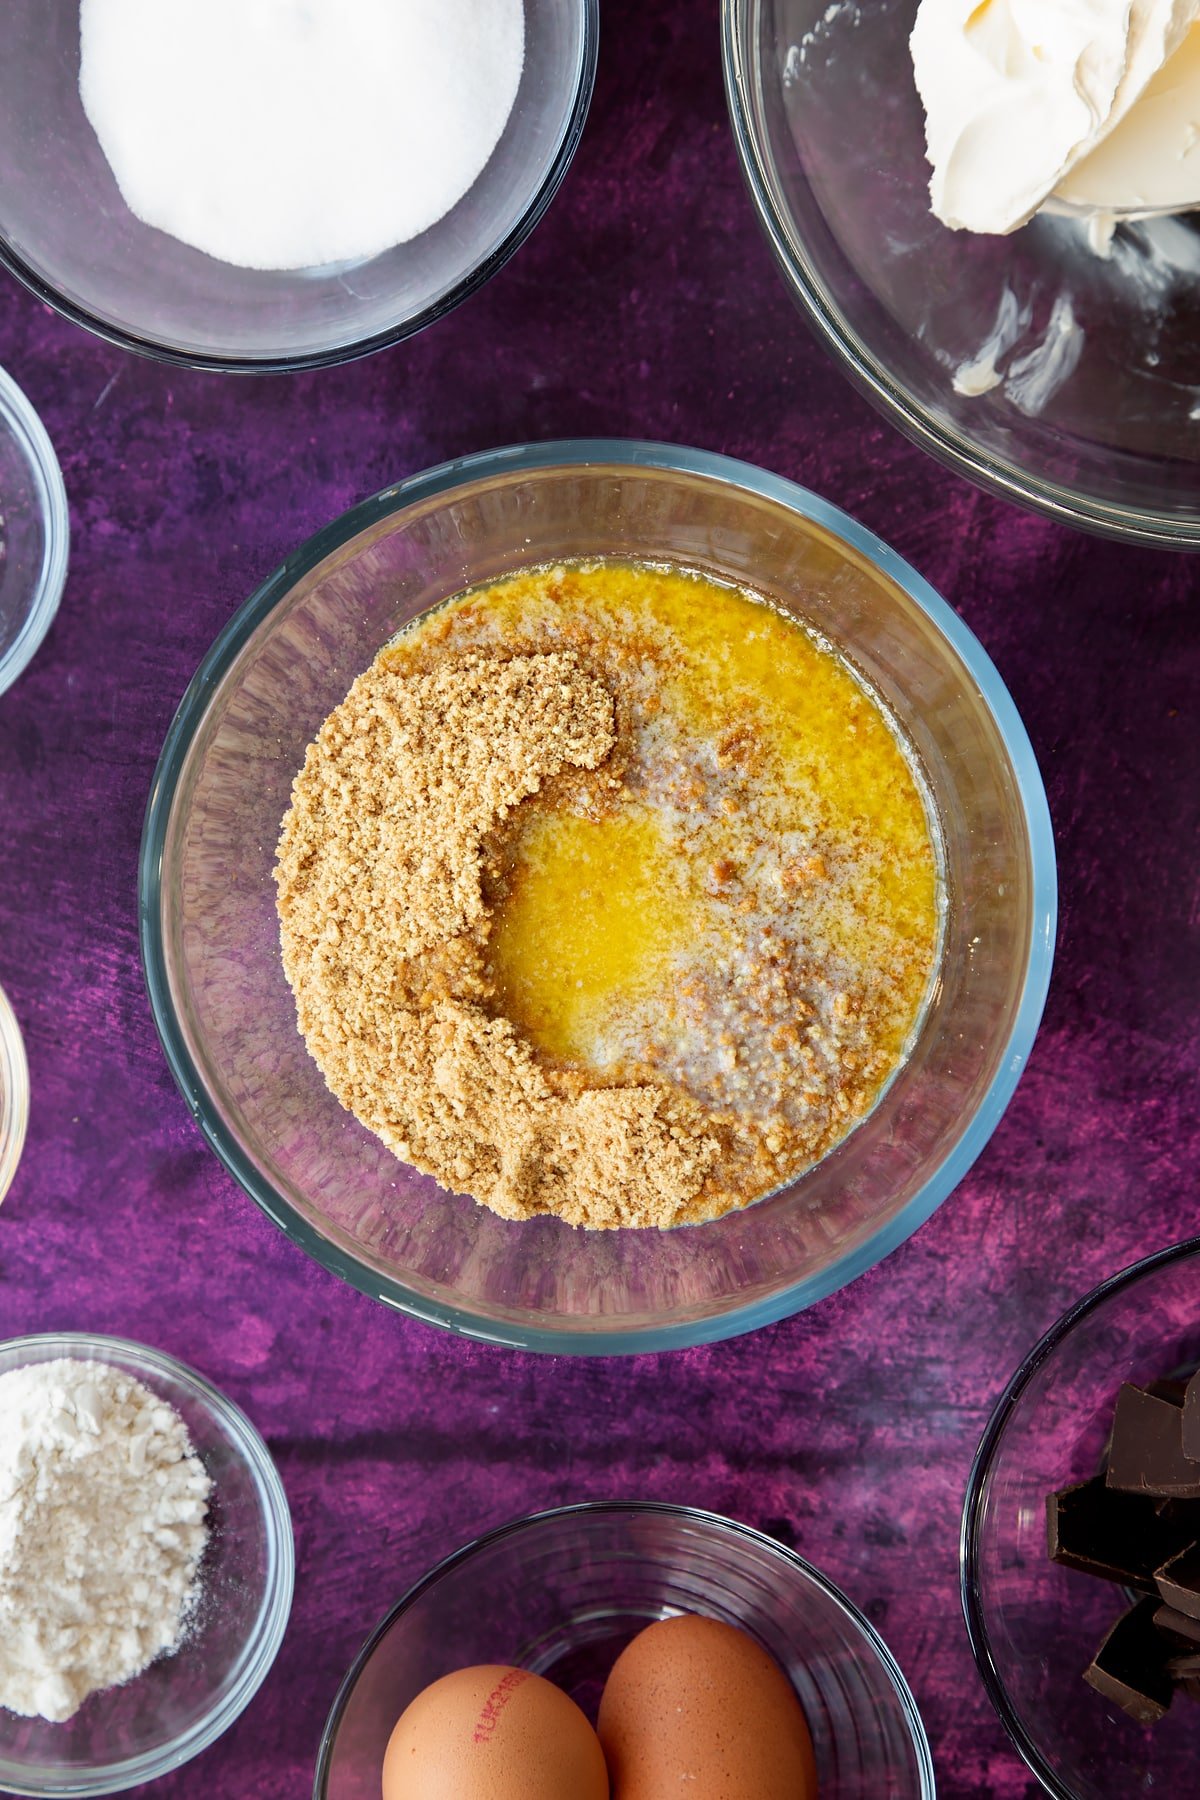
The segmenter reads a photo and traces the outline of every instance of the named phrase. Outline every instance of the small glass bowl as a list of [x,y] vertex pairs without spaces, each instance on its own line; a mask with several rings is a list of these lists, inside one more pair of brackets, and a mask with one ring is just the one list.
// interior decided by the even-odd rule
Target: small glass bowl
[[1007,238],[948,230],[930,211],[923,113],[907,46],[919,0],[721,0],[726,86],[735,141],[752,200],[787,286],[816,332],[871,401],[922,447],[977,483],[1078,527],[1171,547],[1200,547],[1200,214],[1121,224],[1107,258],[1090,249],[1085,219],[1041,215]]
[[209,1500],[210,1537],[201,1566],[202,1595],[183,1646],[123,1686],[90,1696],[70,1721],[56,1723],[22,1717],[0,1708],[0,1789],[27,1796],[89,1796],[117,1793],[167,1773],[204,1750],[240,1715],[263,1681],[277,1653],[290,1612],[294,1574],[294,1549],[287,1498],[265,1443],[240,1410],[193,1370],[161,1353],[132,1342],[84,1333],[23,1337],[0,1345],[0,1374],[35,1363],[67,1358],[105,1362],[140,1380],[167,1401],[185,1421],[195,1451],[214,1483]]
[[0,1202],[4,1199],[15,1176],[22,1152],[27,1128],[29,1107],[29,1080],[27,1060],[19,1025],[4,991],[0,987]]
[[1045,1501],[1050,1492],[1093,1477],[1101,1467],[1120,1385],[1177,1375],[1200,1364],[1200,1243],[1200,1236],[1147,1258],[1105,1282],[1066,1313],[1039,1342],[1008,1385],[991,1417],[971,1472],[962,1521],[961,1588],[968,1633],[987,1692],[1021,1756],[1055,1800],[1129,1800],[1136,1795],[1194,1795],[1200,1763],[1200,1707],[1180,1695],[1159,1724],[1146,1730],[1085,1683],[1082,1677],[1110,1627],[1131,1601],[1123,1588],[1056,1564],[1047,1555]]
[[471,189],[449,213],[417,238],[361,262],[294,271],[255,271],[221,262],[138,220],[126,206],[79,96],[79,0],[6,0],[0,14],[0,260],[36,294],[69,318],[124,347],[189,367],[250,372],[282,371],[340,363],[401,340],[446,314],[502,267],[544,217],[577,147],[590,101],[598,47],[598,0],[525,0],[525,64],[513,109],[495,152]]
[[0,368],[0,695],[18,678],[37,650],[55,617],[66,578],[69,535],[67,499],[57,457],[39,418],[18,385]]
[[[300,548],[227,625],[192,681],[169,732],[150,793],[140,866],[140,934],[151,1004],[173,1073],[210,1143],[250,1195],[319,1262],[394,1306],[485,1340],[552,1352],[631,1353],[704,1342],[751,1329],[812,1304],[878,1261],[930,1215],[971,1165],[996,1127],[1027,1059],[1044,1002],[1053,952],[1056,894],[1051,826],[1034,755],[1007,691],[979,643],[926,582],[869,532],[817,496],[745,463],[672,446],[583,441],[494,450],[423,473],[361,504]],[[512,1224],[401,1163],[333,1098],[305,1047],[281,964],[272,863],[293,779],[323,719],[400,627],[443,599],[520,567],[596,556],[677,564],[756,591],[817,630],[853,663],[890,708],[921,762],[941,829],[948,899],[940,977],[907,1058],[868,1116],[820,1163],[751,1207],[675,1231],[581,1232],[550,1216]]]
[[377,1800],[384,1749],[399,1714],[426,1685],[457,1668],[492,1662],[524,1667],[562,1686],[594,1721],[606,1677],[621,1649],[647,1624],[676,1612],[699,1612],[747,1630],[776,1658],[794,1684],[812,1731],[822,1800],[931,1800],[936,1790],[929,1748],[913,1698],[891,1654],[871,1625],[833,1585],[796,1554],[749,1527],[701,1510],[655,1503],[590,1503],[533,1514],[484,1536],[444,1560],[402,1598],[367,1641],[342,1684],[324,1731],[314,1785],[314,1800]]

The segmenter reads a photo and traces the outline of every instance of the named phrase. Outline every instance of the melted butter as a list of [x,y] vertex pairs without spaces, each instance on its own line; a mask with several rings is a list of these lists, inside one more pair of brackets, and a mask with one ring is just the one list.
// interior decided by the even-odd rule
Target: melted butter
[[[797,962],[820,965],[825,1020],[838,993],[887,991],[872,1022],[874,1050],[895,1064],[912,1034],[936,959],[939,879],[933,836],[921,786],[887,715],[848,666],[803,626],[754,597],[689,573],[612,562],[530,571],[450,603],[398,641],[392,654],[401,660],[424,642],[523,649],[578,648],[623,693],[635,722],[625,784],[614,798],[528,799],[509,823],[502,880],[492,901],[487,960],[498,1006],[545,1055],[603,1074],[643,1057],[672,1067],[683,1084],[709,1092],[700,1076],[690,1084],[686,1020],[676,1001],[700,968],[717,994],[703,1055],[737,1057],[754,1011],[718,997],[754,985],[762,933],[783,930]],[[632,1040],[623,1021],[643,1020]]]
[[702,927],[696,900],[689,891],[686,867],[673,853],[653,813],[639,809],[594,818],[570,812],[549,813],[531,806],[513,849],[507,896],[495,913],[489,945],[489,962],[501,1011],[549,1055],[566,1061],[595,1062],[595,1049],[613,1009],[653,995],[670,978],[672,953]]

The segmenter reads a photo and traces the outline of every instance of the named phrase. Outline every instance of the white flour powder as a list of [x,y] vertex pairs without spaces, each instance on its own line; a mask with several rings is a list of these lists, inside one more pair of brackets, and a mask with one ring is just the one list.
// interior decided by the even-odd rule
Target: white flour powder
[[414,237],[445,215],[474,184],[499,141],[517,94],[524,58],[524,0],[82,0],[80,89],[83,105],[128,206],[138,218],[226,262],[263,269],[293,269],[363,259]]
[[155,1657],[176,1647],[196,1595],[196,1569],[207,1538],[206,1500],[211,1484],[177,1413],[143,1384],[106,1364],[62,1359],[0,1374],[0,1707],[56,1721],[68,1719],[91,1692],[125,1682],[143,1670]]

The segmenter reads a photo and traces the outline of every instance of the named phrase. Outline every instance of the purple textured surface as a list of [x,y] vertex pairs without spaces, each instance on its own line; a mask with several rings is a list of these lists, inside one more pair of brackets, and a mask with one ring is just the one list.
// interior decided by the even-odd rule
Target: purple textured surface
[[[715,0],[608,0],[597,93],[579,156],[549,217],[510,266],[457,314],[398,350],[312,377],[246,381],[178,373],[120,352],[65,324],[6,279],[0,285],[0,358],[42,414],[63,464],[74,529],[70,578],[57,622],[30,670],[0,702],[0,974],[27,1037],[34,1102],[25,1159],[0,1216],[0,1334],[84,1327],[137,1337],[194,1363],[248,1410],[272,1446],[292,1503],[299,1557],[295,1610],[281,1656],[255,1703],[219,1743],[154,1792],[279,1800],[308,1793],[321,1726],[346,1664],[385,1606],[436,1559],[482,1529],[536,1507],[592,1497],[646,1497],[692,1502],[750,1521],[791,1541],[863,1606],[896,1651],[926,1719],[943,1794],[1011,1800],[1039,1791],[1009,1748],[974,1673],[957,1602],[957,1524],[970,1459],[999,1389],[1043,1328],[1096,1280],[1200,1224],[1194,1181],[1194,895],[1196,563],[1085,539],[978,493],[901,440],[844,382],[793,309],[757,231],[735,164],[721,89]],[[744,456],[809,485],[864,519],[946,593],[997,660],[1027,723],[1047,781],[1060,858],[1062,918],[1057,972],[1042,1033],[1012,1107],[971,1176],[909,1244],[848,1290],[795,1320],[717,1348],[623,1363],[539,1359],[471,1346],[393,1315],[310,1264],[245,1198],[204,1147],[164,1066],[142,986],[135,927],[136,852],[150,777],[169,719],[199,659],[237,604],[299,541],[360,497],[442,458],[505,442],[581,434],[666,438]]]

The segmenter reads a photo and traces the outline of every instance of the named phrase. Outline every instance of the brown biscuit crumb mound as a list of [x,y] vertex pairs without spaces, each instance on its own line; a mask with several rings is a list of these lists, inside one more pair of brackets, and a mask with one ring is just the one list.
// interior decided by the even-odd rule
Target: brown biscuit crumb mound
[[282,829],[275,872],[285,972],[295,995],[300,1029],[333,1094],[400,1157],[513,1220],[549,1212],[588,1228],[672,1224],[699,1213],[698,1192],[721,1151],[702,1110],[671,1086],[584,1086],[549,1080],[530,1046],[506,1019],[489,1016],[481,974],[488,921],[481,891],[482,840],[524,799],[563,769],[600,767],[615,744],[612,698],[569,652],[501,657],[448,657],[426,673],[403,672],[377,660],[323,724],[296,779]]

